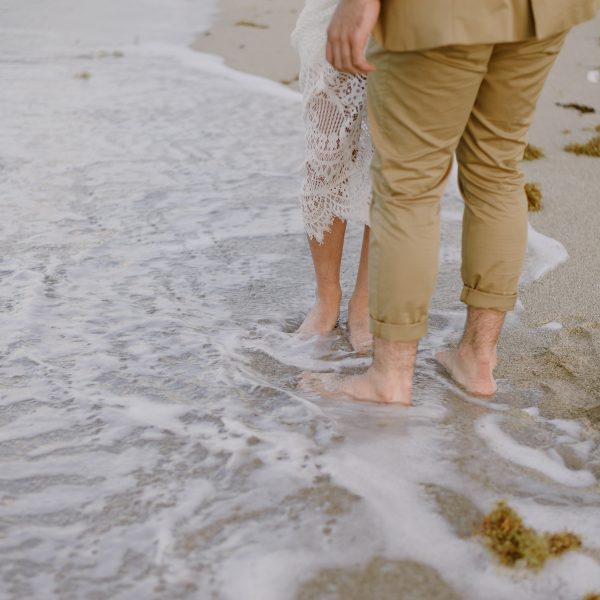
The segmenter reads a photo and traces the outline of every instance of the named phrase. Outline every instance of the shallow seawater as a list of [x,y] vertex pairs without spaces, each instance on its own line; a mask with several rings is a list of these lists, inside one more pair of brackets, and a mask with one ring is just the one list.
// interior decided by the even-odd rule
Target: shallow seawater
[[[353,372],[366,366],[368,359],[352,354],[343,323],[328,339],[300,341],[292,333],[311,303],[312,273],[297,202],[302,146],[299,97],[278,86],[237,75],[183,47],[188,24],[145,32],[137,45],[133,26],[75,38],[58,16],[27,25],[27,9],[15,2],[3,9],[0,112],[3,116],[0,173],[1,239],[0,286],[0,597],[5,598],[113,598],[271,599],[362,598],[574,599],[600,587],[600,447],[598,434],[575,421],[548,419],[536,411],[545,390],[521,392],[504,380],[493,403],[470,398],[451,385],[431,360],[431,349],[456,337],[464,319],[457,299],[460,201],[452,184],[445,197],[442,263],[429,336],[420,350],[414,407],[407,409],[325,401],[297,389],[298,375],[307,369]],[[583,535],[585,550],[553,561],[540,574],[498,567],[475,534],[482,516],[500,498],[508,498],[531,525],[552,531],[568,527]],[[530,279],[565,256],[562,247],[534,235],[528,265]],[[350,291],[361,233],[351,231],[344,266],[344,287]],[[190,10],[191,4],[174,0],[159,4],[161,10]],[[137,7],[148,24],[151,3]],[[69,0],[56,5],[71,16]]]

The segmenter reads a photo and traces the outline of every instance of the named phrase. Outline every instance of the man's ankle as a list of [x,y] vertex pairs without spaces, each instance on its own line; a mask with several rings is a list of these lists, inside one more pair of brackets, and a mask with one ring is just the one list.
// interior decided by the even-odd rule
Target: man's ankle
[[378,396],[383,402],[390,403],[395,403],[400,398],[410,397],[412,390],[412,386],[413,372],[400,373],[392,370],[379,367],[373,365],[371,368],[371,375],[374,387],[376,389]]
[[459,345],[457,349],[460,359],[466,362],[470,362],[475,364],[479,367],[489,366],[494,369],[496,361],[496,349],[493,348],[477,346],[471,343],[462,341]]

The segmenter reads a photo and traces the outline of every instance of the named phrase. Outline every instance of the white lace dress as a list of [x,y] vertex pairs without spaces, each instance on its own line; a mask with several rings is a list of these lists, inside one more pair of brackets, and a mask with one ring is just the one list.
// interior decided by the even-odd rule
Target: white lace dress
[[366,77],[340,73],[328,64],[325,57],[327,28],[339,0],[306,0],[305,7],[301,13],[292,36],[292,42],[300,58],[300,85],[303,95],[303,111],[306,134],[304,173],[301,195],[303,216],[307,235],[321,243],[324,235],[330,228],[334,218],[368,224],[371,195],[371,183],[369,170],[372,154],[372,149],[366,117]]

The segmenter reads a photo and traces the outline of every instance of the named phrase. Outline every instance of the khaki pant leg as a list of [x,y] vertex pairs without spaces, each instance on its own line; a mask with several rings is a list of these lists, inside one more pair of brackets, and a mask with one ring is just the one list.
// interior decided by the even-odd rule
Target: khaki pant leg
[[375,152],[372,169],[374,195],[370,213],[371,229],[369,256],[369,306],[372,333],[377,337],[392,341],[415,341],[426,334],[428,311],[437,273],[440,232],[440,197],[451,166],[453,154],[467,123],[493,49],[493,45],[457,46],[421,52],[388,52],[372,42],[369,49],[369,59],[377,68],[369,77],[367,88],[369,119]]
[[459,168],[459,182],[465,202],[463,229],[463,253],[462,274],[464,285],[461,299],[470,306],[506,311],[514,308],[519,278],[522,270],[527,238],[527,202],[524,190],[524,180],[520,166],[536,104],[547,76],[567,34],[562,33],[547,39],[495,45],[489,61],[488,71],[482,83],[464,134],[457,149]]

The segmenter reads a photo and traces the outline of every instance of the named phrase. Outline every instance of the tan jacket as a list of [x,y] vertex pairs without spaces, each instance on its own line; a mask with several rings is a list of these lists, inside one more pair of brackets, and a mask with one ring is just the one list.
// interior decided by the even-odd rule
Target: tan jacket
[[578,23],[594,17],[600,5],[600,0],[382,0],[381,16],[373,34],[378,43],[387,49],[397,51],[412,51],[458,44],[485,44],[521,41],[534,37],[541,39],[570,28]]

